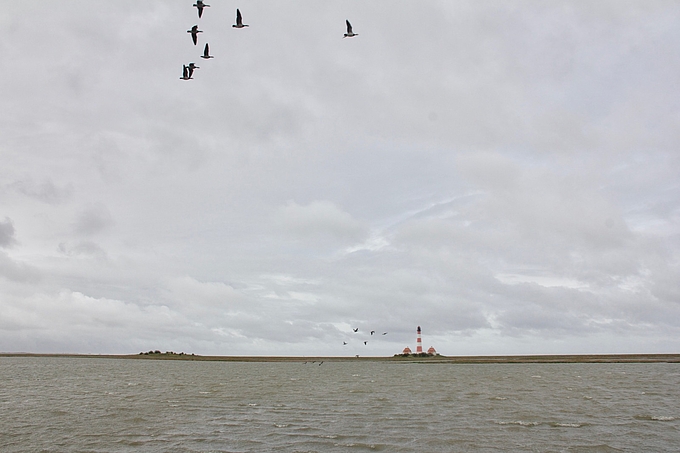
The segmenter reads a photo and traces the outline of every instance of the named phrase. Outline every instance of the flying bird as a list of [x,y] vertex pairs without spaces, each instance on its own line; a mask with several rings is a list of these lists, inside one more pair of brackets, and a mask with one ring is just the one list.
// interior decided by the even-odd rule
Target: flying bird
[[187,65],[183,65],[183,74],[181,78],[179,79],[186,80],[192,79],[191,74],[192,76],[193,70],[190,71]]
[[250,25],[244,24],[243,24],[242,20],[242,16],[239,9],[237,9],[236,22],[236,24],[232,25],[232,27],[237,28],[242,28],[247,27]]
[[352,26],[348,20],[346,20],[347,31],[348,32],[344,34],[343,38],[350,37],[358,36],[358,34],[352,32]]
[[348,343],[344,341],[343,340],[343,345],[347,345]]
[[375,332],[373,329],[370,333],[370,335],[374,335],[375,333]]
[[384,333],[381,334],[383,335],[387,335],[388,332],[384,332]]
[[203,56],[202,54],[201,58],[206,59],[214,58],[213,56],[209,55],[209,45],[207,42],[205,45]]
[[367,345],[367,341],[364,341],[364,344]]
[[198,30],[198,25],[194,25],[190,30],[187,30],[187,33],[190,33],[192,37],[192,40],[195,46],[197,43],[197,35],[198,33],[202,33],[202,31]]
[[198,10],[198,17],[201,18],[202,16],[204,6],[205,7],[210,7],[210,5],[204,4],[202,0],[197,0],[197,1],[193,6],[197,8]]

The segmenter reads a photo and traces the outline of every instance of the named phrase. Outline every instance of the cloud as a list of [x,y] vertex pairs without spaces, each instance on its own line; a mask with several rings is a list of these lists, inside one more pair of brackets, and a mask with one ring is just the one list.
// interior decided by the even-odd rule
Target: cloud
[[59,252],[68,256],[92,256],[104,258],[106,257],[106,253],[99,245],[91,241],[81,241],[76,243],[71,243],[63,242],[59,243],[58,248]]
[[69,184],[63,187],[59,187],[50,180],[48,179],[39,184],[37,184],[29,178],[29,179],[17,181],[8,185],[8,188],[28,196],[49,204],[59,204],[68,200],[73,195],[73,186]]
[[75,227],[75,231],[79,234],[90,236],[104,231],[113,226],[115,222],[106,206],[99,204],[95,204],[87,207],[81,212],[76,221]]
[[279,208],[277,214],[277,220],[287,234],[305,240],[311,240],[321,238],[330,238],[344,242],[354,243],[366,239],[368,231],[367,227],[347,213],[328,201],[315,201],[306,206],[299,205],[292,200],[284,206]]
[[[157,337],[159,331],[174,331],[177,336],[192,329],[191,325],[178,313],[162,305],[139,305],[113,299],[91,297],[81,293],[64,289],[56,294],[48,292],[37,292],[33,295],[7,300],[3,303],[3,315],[0,327],[0,336],[4,345],[19,345],[22,336],[28,335],[23,344],[33,344],[40,350],[52,352],[76,351],[81,352],[101,352],[122,350],[131,353],[161,346],[152,338]],[[155,333],[150,335],[139,335],[140,329]]]
[[0,222],[0,247],[8,247],[16,243],[14,236],[15,231],[11,219],[6,217],[4,222]]
[[41,278],[41,272],[36,268],[26,263],[18,262],[9,257],[5,252],[0,252],[0,275],[8,280],[18,282],[33,283],[37,281]]

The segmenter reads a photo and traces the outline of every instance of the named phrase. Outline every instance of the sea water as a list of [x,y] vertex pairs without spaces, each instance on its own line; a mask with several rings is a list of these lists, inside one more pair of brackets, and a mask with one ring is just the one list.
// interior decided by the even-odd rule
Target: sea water
[[260,363],[36,357],[4,357],[0,359],[0,452],[351,452],[374,451],[397,452],[680,452],[680,364],[456,364],[371,362],[367,361]]

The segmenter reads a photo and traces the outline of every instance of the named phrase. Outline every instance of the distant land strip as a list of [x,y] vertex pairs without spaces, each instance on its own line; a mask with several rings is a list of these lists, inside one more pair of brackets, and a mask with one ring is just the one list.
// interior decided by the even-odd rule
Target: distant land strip
[[680,354],[594,354],[582,355],[578,354],[570,355],[514,355],[492,356],[455,356],[409,357],[398,356],[390,357],[356,357],[340,356],[322,357],[278,356],[208,356],[171,353],[145,354],[52,354],[30,353],[0,353],[0,358],[19,357],[81,358],[147,360],[211,361],[234,362],[317,362],[321,361],[328,362],[379,362],[445,364],[488,364],[521,363],[680,363]]

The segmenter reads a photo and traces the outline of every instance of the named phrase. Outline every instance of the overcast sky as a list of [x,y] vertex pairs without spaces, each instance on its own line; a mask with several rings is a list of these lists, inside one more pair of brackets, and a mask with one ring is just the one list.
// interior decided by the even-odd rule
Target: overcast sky
[[[68,1],[6,2],[0,12],[0,163],[0,352],[136,353],[153,349],[224,355],[391,355],[415,344],[415,327],[423,326],[423,343],[446,355],[580,353],[680,353],[680,3],[673,1],[301,1],[211,0],[200,20],[191,0]],[[193,80],[180,80],[183,63],[198,64]],[[186,31],[196,23],[202,31],[195,47]],[[236,7],[250,28],[234,29]],[[358,37],[342,39],[349,18]],[[214,59],[199,58],[207,41]]]

